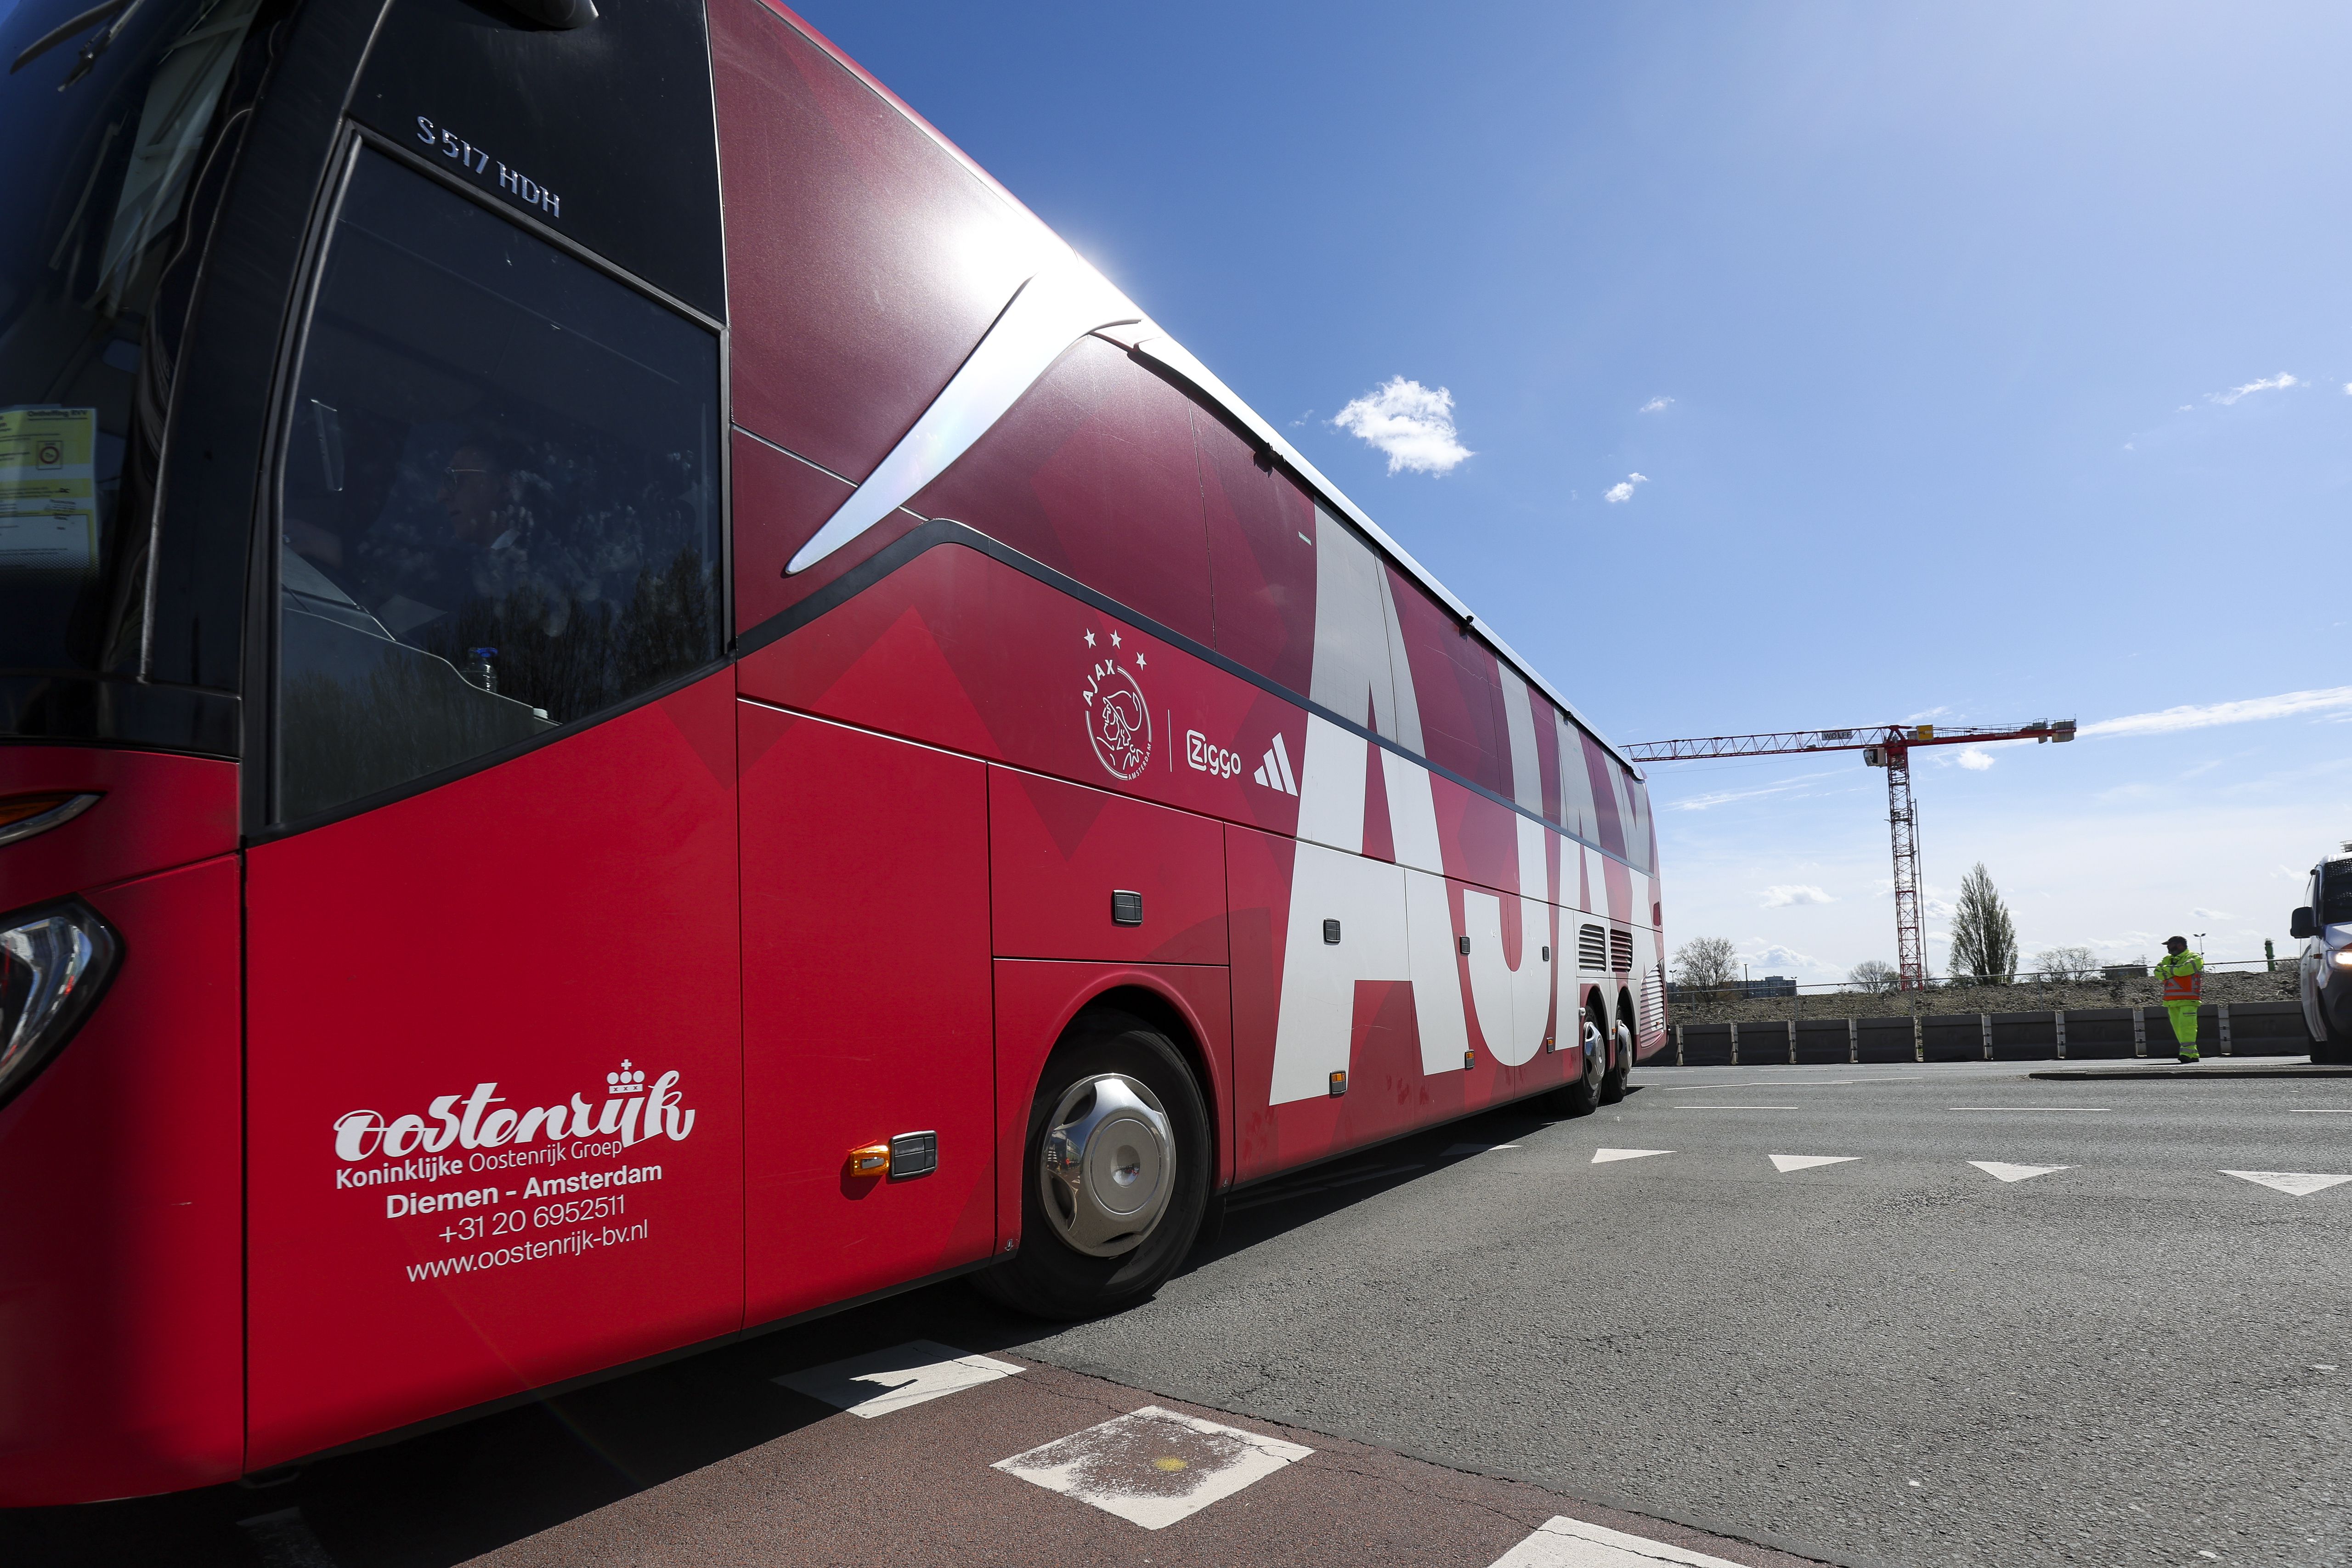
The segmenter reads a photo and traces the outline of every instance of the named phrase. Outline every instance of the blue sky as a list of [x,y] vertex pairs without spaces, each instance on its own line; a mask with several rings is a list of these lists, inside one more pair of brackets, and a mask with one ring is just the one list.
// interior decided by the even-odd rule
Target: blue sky
[[[2300,871],[2352,832],[2352,709],[2335,542],[2352,489],[2352,147],[2341,104],[2352,67],[2352,12],[2325,6],[1670,5],[892,5],[821,0],[803,13],[992,172],[1223,376],[1619,741],[1888,721],[2113,721],[2181,707],[2184,718],[1917,769],[1926,880],[1939,900],[1981,858],[2013,904],[2025,949],[2083,942],[2122,960],[2197,930],[2213,958],[2252,957],[2284,930]],[[1892,950],[1883,776],[1838,755],[1654,769],[1670,940],[1728,935],[1758,967],[1821,981]],[[1386,422],[1336,416],[1402,377]],[[1418,469],[1350,432],[1407,429]],[[1458,461],[1427,416],[1448,392]]]

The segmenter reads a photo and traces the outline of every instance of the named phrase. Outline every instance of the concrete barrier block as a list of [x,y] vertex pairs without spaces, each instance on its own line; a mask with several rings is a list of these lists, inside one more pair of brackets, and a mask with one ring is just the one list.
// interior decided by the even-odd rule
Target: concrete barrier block
[[1783,1022],[1743,1024],[1739,1026],[1738,1040],[1738,1062],[1741,1067],[1790,1065],[1789,1025]]
[[1850,1019],[1843,1018],[1800,1020],[1795,1026],[1794,1061],[1801,1064],[1845,1063],[1850,1060]]
[[1857,1060],[1865,1063],[1911,1062],[1916,1060],[1912,1017],[1905,1016],[1864,1017],[1858,1019]]
[[2231,1026],[2234,1054],[2299,1054],[2311,1045],[2308,1027],[2300,1001],[2229,1003]]
[[1981,1016],[1976,1013],[1927,1016],[1920,1021],[1924,1059],[1930,1061],[1969,1061],[1984,1059]]
[[2056,1015],[2053,1009],[2042,1011],[1994,1013],[1991,1016],[1992,1053],[1996,1060],[2038,1060],[2056,1058]]
[[2134,1055],[2134,1008],[2070,1008],[2066,1010],[2067,1059],[2128,1058]]
[[1719,1066],[1732,1064],[1731,1026],[1728,1023],[1688,1024],[1683,1026],[1683,1066]]

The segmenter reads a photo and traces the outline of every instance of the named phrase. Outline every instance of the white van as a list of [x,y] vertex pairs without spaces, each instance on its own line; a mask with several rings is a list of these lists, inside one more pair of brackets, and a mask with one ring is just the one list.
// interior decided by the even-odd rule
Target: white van
[[2352,841],[2347,841],[2338,852],[2314,868],[2305,890],[2305,903],[2292,912],[2290,935],[2303,942],[2299,963],[2298,990],[2313,1044],[2312,1058],[2315,1062],[2352,1063]]

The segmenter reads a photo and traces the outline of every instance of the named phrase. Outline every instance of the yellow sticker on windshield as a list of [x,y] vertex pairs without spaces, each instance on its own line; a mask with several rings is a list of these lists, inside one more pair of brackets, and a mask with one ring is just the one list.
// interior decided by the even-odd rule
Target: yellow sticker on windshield
[[93,458],[97,430],[97,409],[87,407],[30,406],[0,409],[0,571],[94,571],[99,546]]

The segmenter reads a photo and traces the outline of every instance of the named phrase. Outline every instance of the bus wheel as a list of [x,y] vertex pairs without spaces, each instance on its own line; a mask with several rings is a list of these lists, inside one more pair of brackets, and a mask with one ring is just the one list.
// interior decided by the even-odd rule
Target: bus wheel
[[1588,1016],[1579,1025],[1582,1070],[1578,1078],[1567,1085],[1551,1092],[1547,1098],[1549,1108],[1561,1115],[1573,1118],[1591,1113],[1600,1102],[1602,1066],[1596,1047],[1597,1037],[1591,1031],[1593,1020]]
[[1033,1105],[1024,1150],[1022,1248],[1014,1258],[974,1278],[981,1290],[1003,1305],[1039,1317],[1068,1321],[1115,1310],[1150,1298],[1185,1258],[1200,1228],[1213,1176],[1207,1111],[1199,1088],[1176,1047],[1158,1029],[1128,1014],[1102,1011],[1077,1019],[1050,1058]]
[[1621,1022],[1614,1029],[1612,1064],[1601,1080],[1599,1098],[1601,1104],[1614,1104],[1623,1100],[1629,1081],[1634,1041],[1632,1031]]

